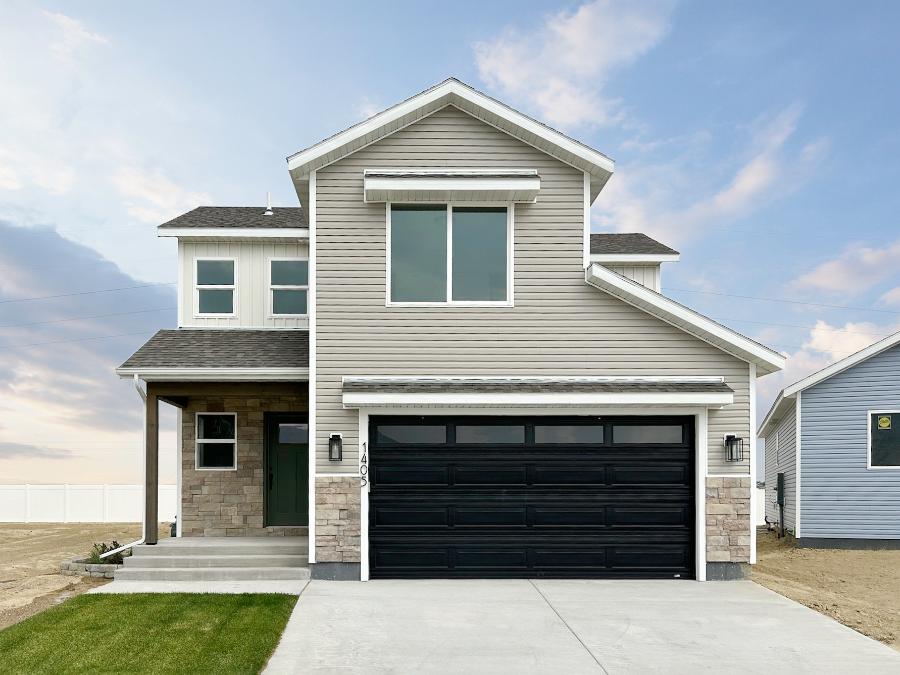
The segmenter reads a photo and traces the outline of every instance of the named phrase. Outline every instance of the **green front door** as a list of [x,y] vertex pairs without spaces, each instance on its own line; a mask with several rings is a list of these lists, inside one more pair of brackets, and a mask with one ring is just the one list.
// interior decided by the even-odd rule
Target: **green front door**
[[266,526],[306,526],[308,522],[308,419],[306,415],[266,414]]

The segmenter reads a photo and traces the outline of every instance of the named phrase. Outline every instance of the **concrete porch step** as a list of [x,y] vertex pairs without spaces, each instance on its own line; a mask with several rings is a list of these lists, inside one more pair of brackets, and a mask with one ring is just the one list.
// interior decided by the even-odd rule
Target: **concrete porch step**
[[115,580],[142,581],[254,581],[277,580],[302,580],[310,578],[310,572],[308,567],[216,567],[208,568],[200,567],[158,568],[124,567],[116,571]]
[[182,556],[168,555],[153,555],[145,553],[124,558],[124,568],[228,568],[261,567],[306,567],[308,563],[308,557],[305,547],[303,554],[256,554],[240,555],[209,553],[205,551],[201,553],[194,551]]
[[191,537],[183,538],[162,539],[155,545],[140,545],[133,548],[133,557],[142,557],[147,556],[158,557],[169,556],[173,557],[231,555],[306,555],[308,551],[308,537],[270,537],[236,538],[219,537],[213,538]]

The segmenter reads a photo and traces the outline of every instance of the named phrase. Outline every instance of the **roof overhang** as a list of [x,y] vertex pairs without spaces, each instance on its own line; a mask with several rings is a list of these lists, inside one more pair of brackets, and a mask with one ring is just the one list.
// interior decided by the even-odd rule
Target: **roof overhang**
[[664,262],[676,262],[680,260],[680,254],[630,254],[613,253],[609,254],[590,254],[589,261],[604,264],[639,265],[657,265]]
[[207,381],[307,381],[309,376],[309,368],[238,368],[232,367],[210,368],[140,368],[122,367],[116,369],[116,374],[123,378],[132,378],[136,376],[144,381],[151,382],[164,381],[168,382]]
[[452,105],[480,120],[590,175],[590,198],[592,203],[614,171],[614,162],[607,156],[527,116],[455,79],[451,78],[318,143],[287,157],[288,168],[302,204],[309,200],[307,180],[311,173],[426,117],[448,105]]
[[167,228],[161,226],[157,228],[159,237],[177,237],[185,240],[196,239],[200,240],[245,239],[292,240],[309,238],[309,228],[237,228],[215,227],[197,227]]
[[758,437],[765,438],[768,434],[781,420],[795,398],[796,393],[790,396],[786,396],[783,390],[778,396],[764,419],[757,432]]
[[364,202],[478,202],[533,203],[536,199],[541,186],[541,180],[536,170],[458,169],[436,169],[432,170],[410,169],[387,170],[381,169],[366,169],[364,173]]
[[622,276],[595,262],[586,269],[585,278],[587,283],[680,329],[742,360],[756,364],[758,376],[782,370],[787,362],[784,356],[644,286]]
[[389,377],[374,376],[370,377],[344,377],[343,382],[343,407],[348,408],[418,408],[427,407],[450,408],[490,407],[505,408],[628,406],[705,407],[718,408],[733,403],[734,393],[720,378],[674,377],[619,377],[565,378],[445,376],[411,376]]

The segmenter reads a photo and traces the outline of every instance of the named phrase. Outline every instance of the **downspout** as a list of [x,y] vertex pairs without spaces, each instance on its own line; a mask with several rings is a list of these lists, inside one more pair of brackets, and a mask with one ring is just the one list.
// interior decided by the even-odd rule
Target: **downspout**
[[[134,386],[142,401],[143,418],[142,431],[142,452],[144,472],[142,495],[142,506],[146,501],[146,455],[147,451],[146,426],[146,392],[141,388],[139,378],[137,372],[133,376]],[[144,543],[146,536],[147,525],[146,522],[146,511],[143,507],[141,510],[142,533],[141,538],[137,540],[101,554],[98,558],[102,559]]]

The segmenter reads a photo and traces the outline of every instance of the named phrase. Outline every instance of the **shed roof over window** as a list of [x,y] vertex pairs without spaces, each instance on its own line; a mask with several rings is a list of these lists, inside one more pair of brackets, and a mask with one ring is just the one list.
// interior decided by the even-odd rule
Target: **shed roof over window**
[[542,181],[535,169],[399,169],[395,170],[367,169],[364,174],[364,198],[366,202],[504,202],[530,203],[536,200]]

